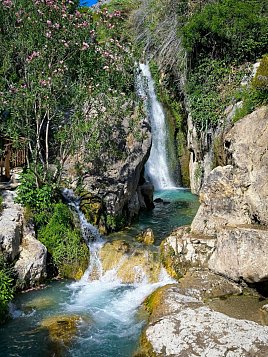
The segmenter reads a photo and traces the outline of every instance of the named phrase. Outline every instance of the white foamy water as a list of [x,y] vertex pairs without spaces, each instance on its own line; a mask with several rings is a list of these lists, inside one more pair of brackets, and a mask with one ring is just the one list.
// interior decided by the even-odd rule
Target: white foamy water
[[140,64],[139,66],[141,73],[138,75],[137,80],[138,93],[142,98],[146,100],[147,111],[151,125],[152,139],[152,145],[149,158],[145,166],[145,175],[154,186],[155,190],[170,189],[176,187],[169,169],[167,153],[168,131],[163,108],[160,102],[158,101],[155,90],[154,82],[152,78],[149,66],[146,64]]

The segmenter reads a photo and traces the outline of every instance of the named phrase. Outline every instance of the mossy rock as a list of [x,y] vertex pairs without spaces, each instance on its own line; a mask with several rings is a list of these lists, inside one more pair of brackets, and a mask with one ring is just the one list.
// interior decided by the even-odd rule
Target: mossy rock
[[81,317],[77,315],[60,315],[48,317],[43,320],[40,325],[42,329],[46,329],[48,332],[50,341],[58,344],[69,345],[77,334],[78,329],[78,325],[81,320]]
[[149,245],[153,244],[155,240],[154,234],[152,229],[149,228],[143,231],[139,234],[137,235],[135,239],[140,243],[145,243],[143,244]]
[[89,259],[83,259],[79,262],[73,263],[74,262],[70,263],[62,264],[60,267],[60,275],[65,278],[69,279],[80,280],[88,267],[89,261]]
[[183,271],[181,266],[180,264],[179,257],[175,255],[175,253],[172,247],[168,245],[165,245],[165,241],[162,241],[161,245],[160,246],[160,253],[161,261],[163,265],[167,271],[170,276],[175,279],[178,280],[184,275],[185,271]]
[[80,193],[81,200],[80,204],[80,208],[83,213],[88,221],[92,223],[94,225],[98,226],[100,221],[101,215],[103,211],[103,204],[100,198],[99,198],[95,196],[89,192],[84,192]]
[[268,55],[264,55],[262,59],[258,68],[255,76],[252,81],[252,85],[257,89],[259,90],[263,90],[268,91]]
[[51,297],[47,296],[48,297],[37,297],[23,304],[22,307],[24,309],[35,309],[40,310],[48,308],[54,305],[55,304],[55,300]]
[[154,353],[153,348],[151,344],[147,339],[145,331],[143,332],[142,333],[139,342],[139,347],[135,353],[134,352],[133,357],[155,357],[157,356],[155,352]]
[[111,242],[107,242],[102,248],[99,255],[102,263],[103,271],[105,272],[114,269],[116,270],[117,277],[124,283],[132,283],[140,281],[146,277],[151,282],[157,282],[158,280],[161,269],[161,263],[158,255],[153,250],[153,248],[147,247],[147,248],[134,245],[130,246],[125,240],[116,240]]

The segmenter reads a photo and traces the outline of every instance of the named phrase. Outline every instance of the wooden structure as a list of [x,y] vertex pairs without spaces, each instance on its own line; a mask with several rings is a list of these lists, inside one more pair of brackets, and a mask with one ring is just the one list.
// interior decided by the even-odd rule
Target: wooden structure
[[16,146],[10,138],[4,137],[0,135],[0,179],[3,183],[3,181],[9,181],[11,177],[11,170],[16,167],[21,167],[25,165],[27,161],[27,145],[25,139],[21,138]]

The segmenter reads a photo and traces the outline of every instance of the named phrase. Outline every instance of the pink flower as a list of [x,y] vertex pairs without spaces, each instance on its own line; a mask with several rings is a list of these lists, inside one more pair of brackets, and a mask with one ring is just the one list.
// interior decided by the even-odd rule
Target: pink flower
[[46,36],[47,38],[51,38],[52,36],[52,35],[51,31],[47,31],[49,32],[46,32]]
[[89,48],[89,44],[85,42],[83,42],[83,45],[81,50],[83,51],[88,49]]
[[10,0],[3,0],[2,3],[4,7],[9,8],[13,6],[13,2]]

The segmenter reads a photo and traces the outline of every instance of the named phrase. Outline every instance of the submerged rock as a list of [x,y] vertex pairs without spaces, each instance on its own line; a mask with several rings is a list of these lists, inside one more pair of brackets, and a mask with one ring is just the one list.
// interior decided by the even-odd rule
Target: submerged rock
[[160,288],[155,294],[154,299],[158,302],[152,308],[148,324],[144,331],[142,339],[141,351],[136,355],[151,356],[207,356],[220,357],[224,356],[243,357],[257,356],[264,357],[268,355],[268,327],[259,325],[255,322],[231,318],[208,307],[201,301],[193,297],[180,294],[180,289],[176,286]]
[[22,308],[25,309],[35,309],[40,310],[48,308],[54,305],[55,304],[55,300],[51,297],[47,296],[48,297],[38,297],[31,299],[33,300],[28,301],[22,305]]
[[49,338],[52,342],[67,345],[71,343],[72,339],[76,336],[79,322],[81,321],[81,317],[77,315],[61,315],[57,316],[53,316],[45,318],[40,324],[41,328],[48,330]]
[[107,242],[101,249],[99,254],[103,270],[104,273],[110,270],[114,270],[114,275],[124,283],[129,283],[140,282],[147,279],[150,282],[156,282],[159,280],[159,276],[161,269],[161,264],[157,248],[149,247],[132,246],[121,240],[117,240],[112,242]]

